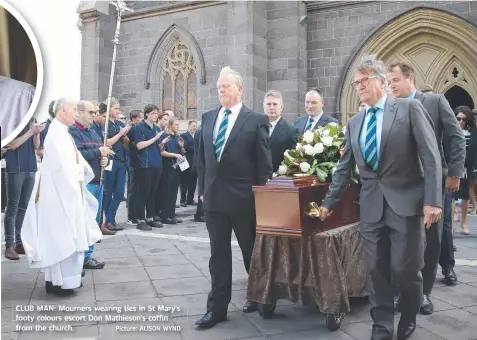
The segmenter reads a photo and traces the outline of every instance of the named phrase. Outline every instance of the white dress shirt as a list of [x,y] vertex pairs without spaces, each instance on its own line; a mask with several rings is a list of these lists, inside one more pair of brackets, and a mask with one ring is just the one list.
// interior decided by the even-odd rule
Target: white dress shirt
[[274,121],[270,122],[271,126],[269,128],[269,135],[271,136],[278,122],[280,121],[281,117],[279,118]]
[[[242,102],[240,102],[234,106],[230,108],[231,113],[228,116],[228,123],[224,141],[224,146],[221,151],[221,155],[223,151],[226,144],[231,131],[236,121],[241,110],[243,105]],[[225,116],[225,112],[226,108],[222,107],[219,112],[215,125],[213,136],[213,142],[215,146],[215,144],[219,130],[220,125],[222,122]]]
[[321,113],[317,115],[312,117],[308,116],[308,117],[307,121],[305,125],[305,130],[308,125],[310,118],[314,118],[312,119],[314,120],[310,130],[312,131],[314,130],[316,125],[323,115],[323,110]]
[[0,116],[1,136],[1,140],[3,140],[7,137],[19,126],[29,109],[33,99],[35,91],[34,87],[28,84],[13,79],[0,76]]

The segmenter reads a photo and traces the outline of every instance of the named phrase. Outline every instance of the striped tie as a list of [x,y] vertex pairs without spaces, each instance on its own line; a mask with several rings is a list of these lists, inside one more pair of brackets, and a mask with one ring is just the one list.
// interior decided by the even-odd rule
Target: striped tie
[[313,117],[310,117],[308,121],[308,123],[306,127],[304,132],[309,131],[307,130],[311,130],[312,126],[314,122],[314,121]]
[[228,117],[231,113],[231,110],[227,109],[226,109],[224,113],[224,117],[219,127],[219,130],[216,138],[215,147],[215,151],[216,159],[219,160],[221,155],[222,150],[225,143],[225,137],[227,129],[228,123]]
[[269,124],[269,134],[271,137],[273,130],[273,126],[270,122]]
[[370,119],[367,125],[364,152],[364,160],[366,165],[376,173],[378,166],[378,160],[377,137],[377,124],[376,113],[379,109],[373,107],[368,110],[368,114],[370,114]]

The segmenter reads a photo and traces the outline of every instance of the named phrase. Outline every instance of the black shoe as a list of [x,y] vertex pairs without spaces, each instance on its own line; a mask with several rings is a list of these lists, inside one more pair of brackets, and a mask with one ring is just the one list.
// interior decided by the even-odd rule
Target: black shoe
[[153,221],[158,222],[162,221],[161,220],[159,216],[154,216],[153,219]]
[[154,228],[162,228],[163,226],[163,224],[157,221],[152,220],[152,221],[145,222],[151,227]]
[[227,320],[227,316],[226,312],[221,313],[215,312],[211,312],[209,311],[200,319],[195,323],[196,325],[196,329],[200,330],[201,329],[208,329],[213,327],[217,324],[219,323]]
[[187,202],[187,205],[197,205],[197,202],[193,201],[189,202]]
[[325,322],[328,329],[332,332],[336,331],[340,328],[341,324],[345,317],[345,313],[337,313],[335,314],[326,314],[325,318]]
[[180,208],[181,206],[178,204],[176,204],[176,208]]
[[182,223],[183,221],[184,220],[180,219],[174,217],[174,218],[171,219],[177,222],[175,223]]
[[86,269],[103,269],[105,265],[105,263],[104,262],[100,262],[93,258],[86,260],[84,262],[83,268]]
[[59,296],[69,296],[74,295],[74,290],[72,289],[63,289],[59,286],[52,286],[52,293],[53,293]]
[[53,286],[51,281],[45,281],[45,287],[46,293],[50,294],[53,293]]
[[453,269],[450,269],[446,271],[443,270],[442,273],[444,276],[444,280],[446,285],[448,286],[452,286],[457,284],[457,277]]
[[177,224],[177,221],[174,219],[168,218],[164,218],[161,220],[163,224]]
[[149,231],[152,230],[151,226],[150,226],[144,221],[140,221],[137,226],[136,228],[139,230],[145,231]]
[[423,301],[420,308],[420,313],[424,315],[430,315],[432,314],[434,310],[433,308],[433,304],[430,299],[428,294],[424,294],[423,299]]
[[246,313],[251,313],[256,311],[257,309],[258,304],[255,302],[250,301],[246,301],[246,302],[243,307],[243,312]]
[[182,207],[187,207],[187,203],[185,202],[181,202],[180,205]]
[[82,277],[84,277],[86,272],[84,271],[86,270],[82,270]]
[[416,323],[414,322],[409,322],[403,323],[400,321],[398,325],[397,338],[399,340],[405,340],[409,338],[414,332],[416,328]]
[[205,222],[205,221],[204,217],[199,217],[195,216],[194,219],[195,222]]
[[128,225],[137,226],[138,222],[139,223],[137,219],[128,219],[127,223]]
[[396,313],[400,311],[400,307],[401,299],[402,298],[400,294],[399,294],[394,297],[393,302],[394,312]]

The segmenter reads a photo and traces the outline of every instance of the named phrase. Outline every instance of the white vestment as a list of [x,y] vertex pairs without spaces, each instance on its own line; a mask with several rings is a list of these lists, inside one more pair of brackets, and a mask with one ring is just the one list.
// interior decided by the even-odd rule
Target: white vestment
[[98,209],[98,203],[95,197],[86,189],[86,185],[94,178],[93,170],[78,151],[66,125],[55,119],[51,124],[44,145],[44,155],[42,165],[36,175],[34,187],[25,216],[21,232],[22,242],[31,268],[41,268],[45,273],[45,280],[66,289],[78,288],[81,283],[81,275],[85,251],[103,237],[96,223],[96,216]]

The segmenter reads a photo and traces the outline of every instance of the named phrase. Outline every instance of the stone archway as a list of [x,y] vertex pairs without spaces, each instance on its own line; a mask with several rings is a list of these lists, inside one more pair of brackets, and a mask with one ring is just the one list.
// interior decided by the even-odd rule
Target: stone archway
[[358,104],[358,97],[351,85],[354,75],[354,69],[363,55],[376,54],[378,58],[386,62],[399,59],[409,62],[415,68],[417,85],[431,85],[437,93],[444,93],[455,86],[462,88],[469,94],[475,104],[477,101],[477,27],[457,16],[436,8],[418,7],[400,15],[376,30],[358,49],[353,59],[349,62],[341,82],[340,92],[337,103],[341,113],[343,122],[356,113]]

